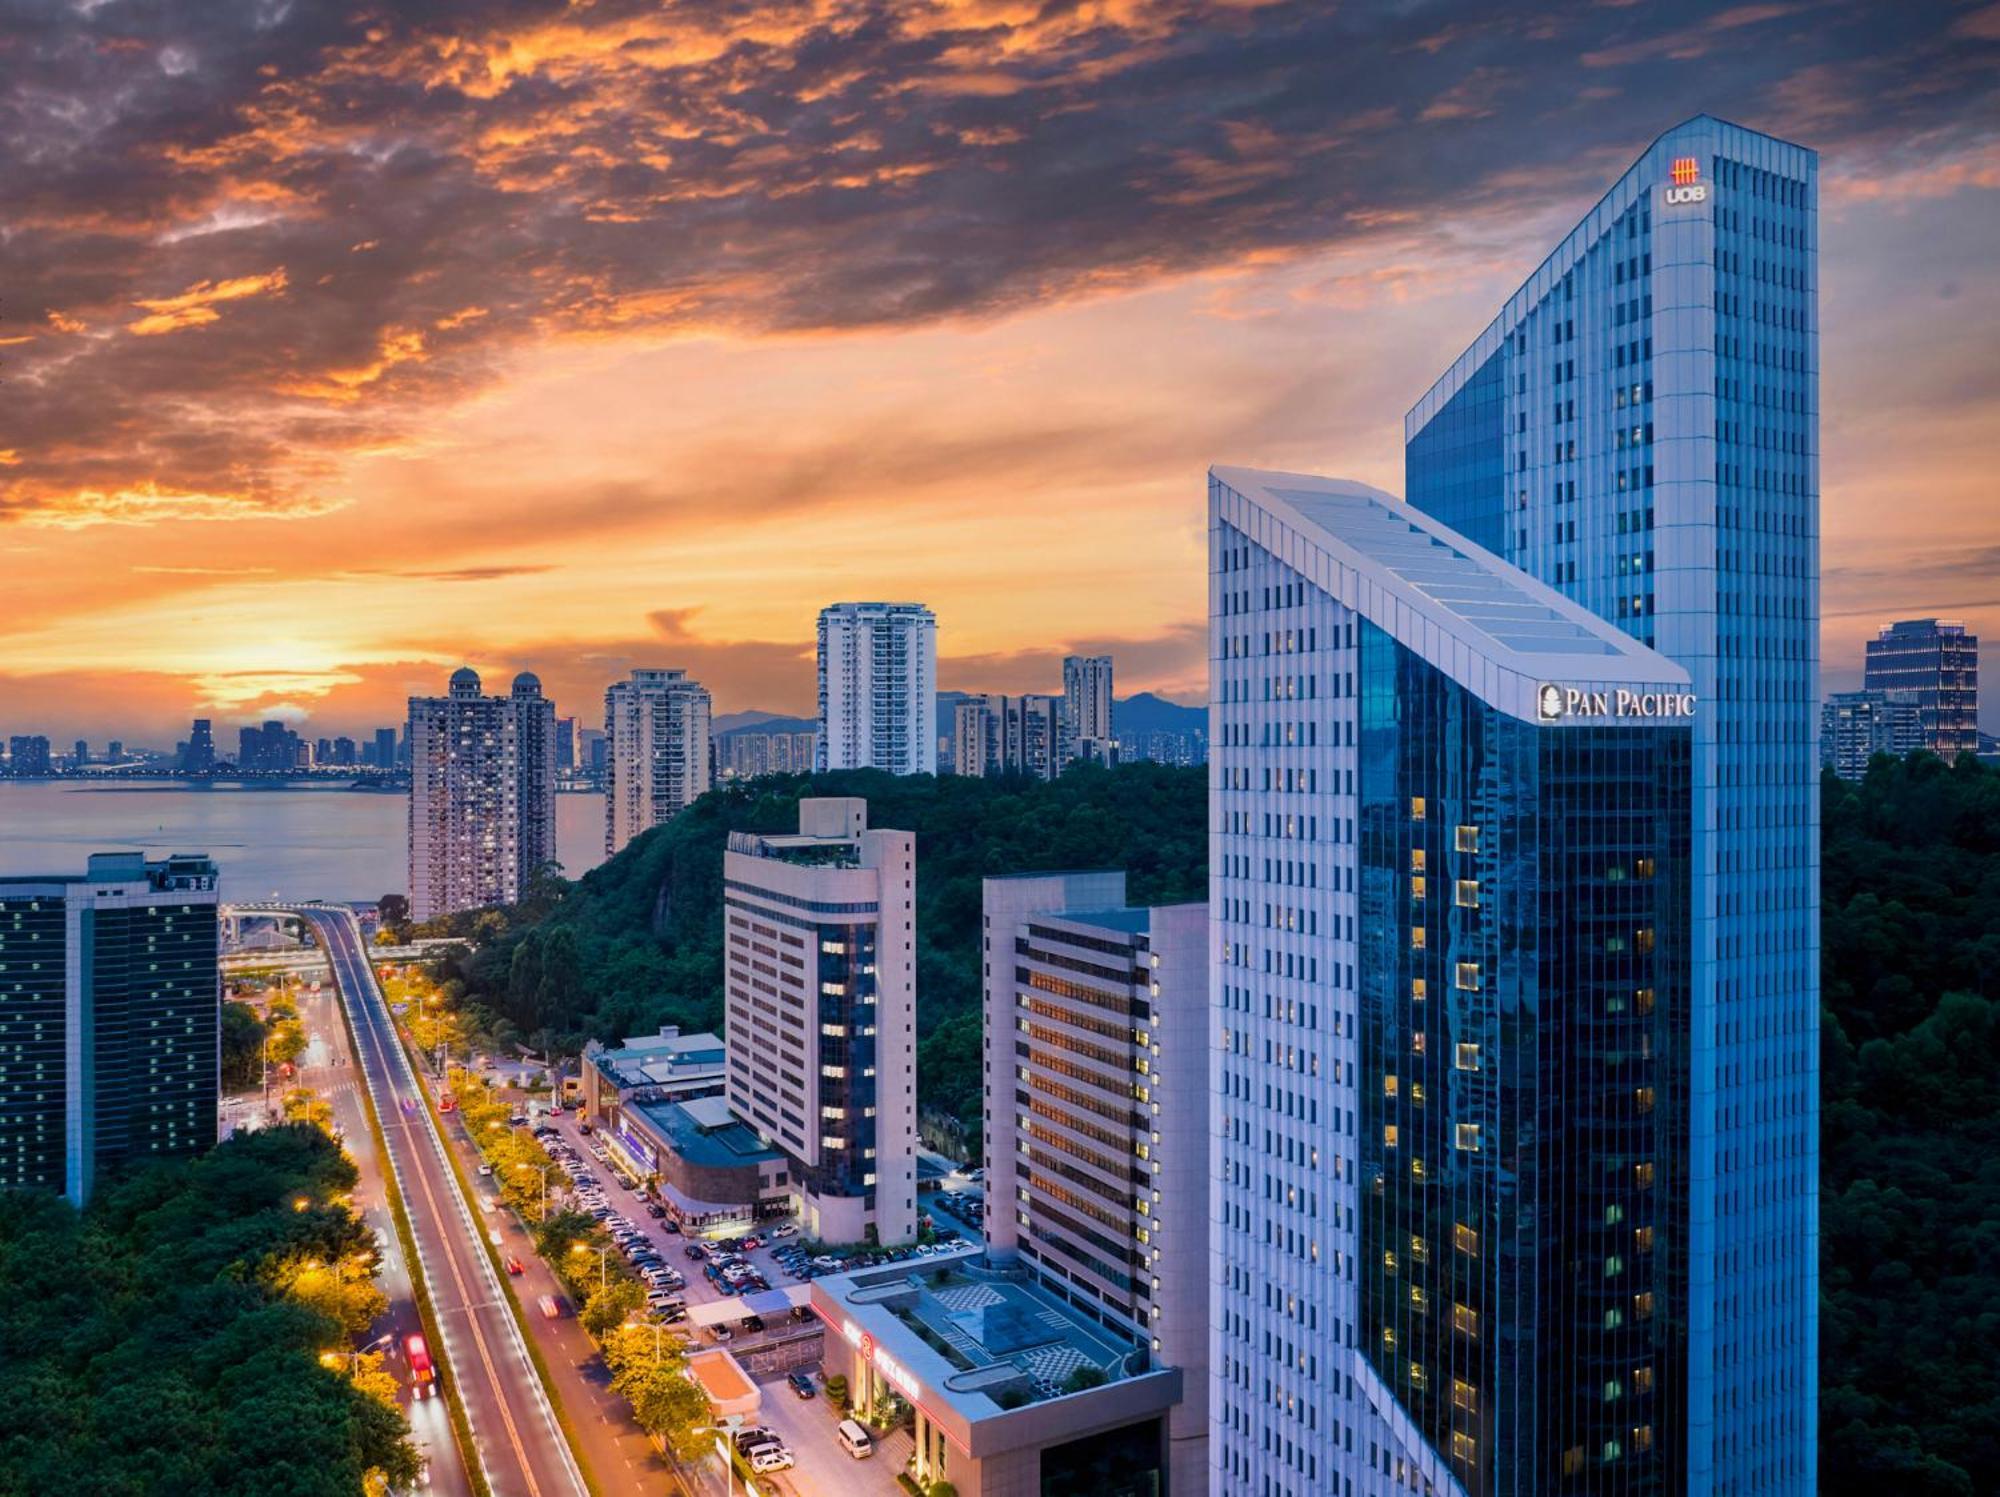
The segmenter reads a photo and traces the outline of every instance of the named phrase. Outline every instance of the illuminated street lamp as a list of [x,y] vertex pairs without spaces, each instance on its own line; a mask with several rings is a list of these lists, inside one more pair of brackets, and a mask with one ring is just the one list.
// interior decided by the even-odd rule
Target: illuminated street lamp
[[571,1247],[574,1254],[585,1254],[594,1250],[600,1258],[600,1289],[608,1289],[608,1248],[599,1247],[595,1248],[579,1241]]

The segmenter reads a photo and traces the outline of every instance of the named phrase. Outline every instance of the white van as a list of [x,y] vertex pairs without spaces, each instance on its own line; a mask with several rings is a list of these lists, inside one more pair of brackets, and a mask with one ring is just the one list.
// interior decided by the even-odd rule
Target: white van
[[870,1458],[874,1453],[873,1441],[868,1431],[852,1419],[844,1419],[837,1427],[837,1438],[853,1459]]

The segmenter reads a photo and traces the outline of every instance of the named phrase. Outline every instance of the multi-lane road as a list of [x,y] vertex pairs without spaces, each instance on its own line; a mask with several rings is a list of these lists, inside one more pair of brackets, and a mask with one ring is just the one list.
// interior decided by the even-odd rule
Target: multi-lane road
[[[483,1470],[494,1497],[587,1497],[584,1481],[524,1344],[496,1270],[482,1243],[483,1228],[465,1202],[375,979],[357,922],[350,911],[338,907],[301,905],[294,911],[310,924],[328,957],[359,1047],[359,1068],[382,1125],[390,1169],[399,1187],[440,1333],[442,1376],[453,1381],[471,1425],[474,1449],[465,1455]],[[447,1450],[430,1443],[435,1484]]]

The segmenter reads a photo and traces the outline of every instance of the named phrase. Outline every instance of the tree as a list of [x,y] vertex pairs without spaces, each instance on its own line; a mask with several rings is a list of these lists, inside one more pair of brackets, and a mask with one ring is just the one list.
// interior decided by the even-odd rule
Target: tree
[[644,1304],[644,1293],[639,1283],[631,1279],[607,1279],[605,1283],[591,1292],[578,1318],[581,1325],[595,1339],[601,1339]]
[[261,1081],[264,1040],[268,1030],[264,1021],[250,1005],[234,1000],[224,1000],[220,1014],[221,1042],[221,1079],[224,1089],[241,1089],[257,1085]]
[[1102,1386],[1108,1381],[1107,1374],[1099,1367],[1092,1365],[1082,1365],[1074,1369],[1065,1380],[1063,1387],[1065,1393],[1076,1393]]

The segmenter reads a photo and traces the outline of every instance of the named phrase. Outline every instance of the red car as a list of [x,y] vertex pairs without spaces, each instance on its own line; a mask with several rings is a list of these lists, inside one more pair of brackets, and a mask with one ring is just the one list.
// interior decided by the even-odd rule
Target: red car
[[413,1334],[407,1337],[405,1345],[413,1388],[413,1398],[418,1399],[436,1395],[436,1372],[423,1337],[419,1334]]
[[523,1263],[516,1257],[508,1257],[505,1263],[506,1269],[510,1276],[520,1276],[524,1271]]

